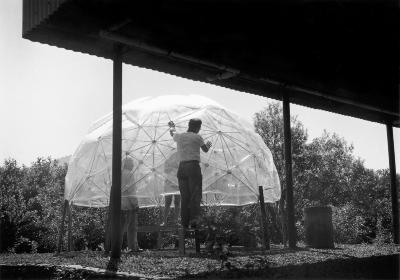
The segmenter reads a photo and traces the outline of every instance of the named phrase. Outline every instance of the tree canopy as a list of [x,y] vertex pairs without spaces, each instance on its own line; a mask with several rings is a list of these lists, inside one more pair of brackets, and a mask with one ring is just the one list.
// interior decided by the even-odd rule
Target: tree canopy
[[[353,239],[348,241],[368,241],[377,237],[377,230],[390,234],[391,215],[390,208],[390,193],[389,174],[388,170],[380,170],[376,171],[366,168],[362,160],[354,155],[352,144],[347,143],[345,139],[334,133],[332,134],[324,131],[322,135],[310,141],[306,129],[296,116],[291,116],[291,122],[294,196],[296,217],[299,233],[302,234],[301,228],[304,208],[308,206],[329,205],[333,207],[337,233],[342,229],[339,227],[351,226],[353,234],[345,236],[340,235],[342,239]],[[270,104],[260,112],[255,113],[254,120],[255,130],[260,134],[272,153],[276,164],[283,188],[281,192],[285,191],[285,173],[284,164],[283,113],[281,104],[276,102]],[[285,196],[283,192],[280,207],[275,206],[277,212],[284,212],[284,202]],[[338,218],[342,221],[348,220],[346,225],[338,223]]]

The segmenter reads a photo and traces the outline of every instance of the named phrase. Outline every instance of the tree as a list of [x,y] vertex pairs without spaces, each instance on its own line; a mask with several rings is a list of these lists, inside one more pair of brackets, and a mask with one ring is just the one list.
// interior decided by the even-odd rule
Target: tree
[[[340,241],[345,242],[371,241],[376,235],[376,231],[387,232],[391,225],[390,206],[390,191],[387,171],[375,171],[366,169],[362,161],[354,156],[352,146],[335,133],[330,134],[325,131],[322,135],[307,143],[308,137],[307,132],[302,123],[292,116],[291,121],[293,169],[293,178],[295,213],[295,217],[299,232],[302,232],[302,220],[304,208],[317,205],[328,205],[333,206],[335,222],[338,230],[344,233],[349,225],[353,226],[351,230],[354,234],[341,234]],[[282,190],[282,197],[278,205],[270,206],[271,210],[279,213],[281,219],[276,221],[285,233],[285,181],[283,140],[283,129],[282,108],[280,103],[271,103],[262,111],[255,114],[254,122],[255,128],[271,151],[281,180]]]
[[336,134],[330,134],[325,131],[322,136],[314,139],[307,147],[306,152],[304,173],[307,178],[301,188],[300,195],[314,204],[321,205],[333,205],[338,206],[346,203],[350,199],[352,189],[351,183],[354,164],[353,146],[347,144],[347,142]]
[[[286,223],[285,218],[285,187],[286,183],[285,174],[284,147],[283,122],[283,112],[282,105],[277,102],[270,103],[269,105],[260,112],[255,113],[254,120],[255,131],[260,135],[268,147],[271,151],[281,182],[282,194],[281,199],[277,205],[268,205],[272,220],[281,223],[278,225],[274,225],[273,228],[282,228],[280,239],[285,243],[286,239],[285,235],[286,231],[285,227]],[[304,178],[303,173],[305,162],[304,156],[306,151],[307,146],[308,134],[302,123],[298,121],[296,116],[291,116],[292,151],[293,171],[293,179],[295,204],[297,204],[296,186],[301,185]],[[301,215],[301,212],[296,211],[296,216],[298,220]],[[274,218],[275,212],[279,215],[280,219]]]
[[25,167],[19,167],[15,159],[8,159],[4,161],[4,167],[0,167],[0,250],[1,252],[9,250],[15,246],[20,239],[30,231],[34,223],[34,213],[28,209],[24,194]]
[[35,227],[32,233],[33,237],[39,244],[38,250],[43,252],[54,251],[56,247],[57,235],[59,229],[61,212],[61,205],[63,205],[64,185],[67,168],[66,165],[58,165],[57,161],[50,158],[38,158],[26,172],[25,178],[24,194],[27,204],[28,209],[35,212]]

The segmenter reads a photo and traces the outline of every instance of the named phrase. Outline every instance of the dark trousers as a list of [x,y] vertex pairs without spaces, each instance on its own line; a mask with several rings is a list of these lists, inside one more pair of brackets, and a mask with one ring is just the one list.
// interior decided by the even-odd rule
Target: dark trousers
[[178,179],[181,196],[181,222],[184,227],[188,227],[191,220],[198,218],[200,213],[200,205],[202,197],[202,178],[201,169],[198,161],[188,161],[184,162],[180,162],[177,175]]

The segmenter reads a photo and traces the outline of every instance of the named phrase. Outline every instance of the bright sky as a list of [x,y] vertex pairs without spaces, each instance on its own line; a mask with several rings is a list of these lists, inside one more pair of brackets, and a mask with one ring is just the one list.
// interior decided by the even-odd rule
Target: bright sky
[[[112,62],[105,59],[48,46],[22,39],[22,1],[8,0],[0,0],[0,125],[1,129],[0,140],[0,162],[9,157],[14,158],[20,163],[28,165],[38,157],[49,156],[57,158],[73,154],[92,122],[112,111]],[[270,99],[226,89],[128,65],[123,66],[123,103],[140,97],[170,94],[199,94],[210,98],[250,120],[255,113],[267,105]],[[308,130],[310,139],[321,136],[324,129],[338,134],[354,146],[355,155],[364,159],[366,167],[375,169],[388,168],[388,157],[386,133],[386,127],[383,125],[300,106],[291,105],[291,113],[296,115]],[[394,129],[397,170],[400,171],[400,129]]]

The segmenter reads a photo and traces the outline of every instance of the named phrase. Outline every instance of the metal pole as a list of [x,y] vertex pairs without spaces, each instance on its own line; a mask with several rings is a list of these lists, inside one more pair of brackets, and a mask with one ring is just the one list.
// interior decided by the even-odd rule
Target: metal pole
[[395,244],[399,244],[399,230],[400,232],[399,223],[399,214],[398,197],[396,180],[396,176],[395,153],[394,148],[393,131],[393,127],[388,124],[386,125],[387,133],[388,144],[389,162],[390,171],[391,189],[392,206],[393,234],[393,241]]
[[116,43],[114,46],[113,71],[113,131],[112,154],[112,183],[110,195],[111,217],[111,259],[120,259],[121,253],[121,219],[120,215],[121,211],[121,146],[122,124],[122,46]]
[[261,216],[261,222],[262,234],[263,247],[265,250],[269,250],[270,248],[270,242],[268,229],[267,225],[267,221],[266,214],[264,198],[263,191],[263,187],[261,186],[259,186],[259,197]]
[[57,251],[59,254],[62,248],[63,239],[64,229],[64,225],[66,213],[66,209],[68,206],[68,202],[69,201],[65,200],[62,207],[62,216],[59,230],[58,241]]
[[284,136],[285,158],[286,182],[286,192],[287,214],[287,223],[289,244],[289,248],[293,249],[296,248],[296,234],[294,214],[293,188],[292,175],[292,163],[291,140],[290,113],[290,105],[288,93],[283,93],[283,109],[284,131]]

